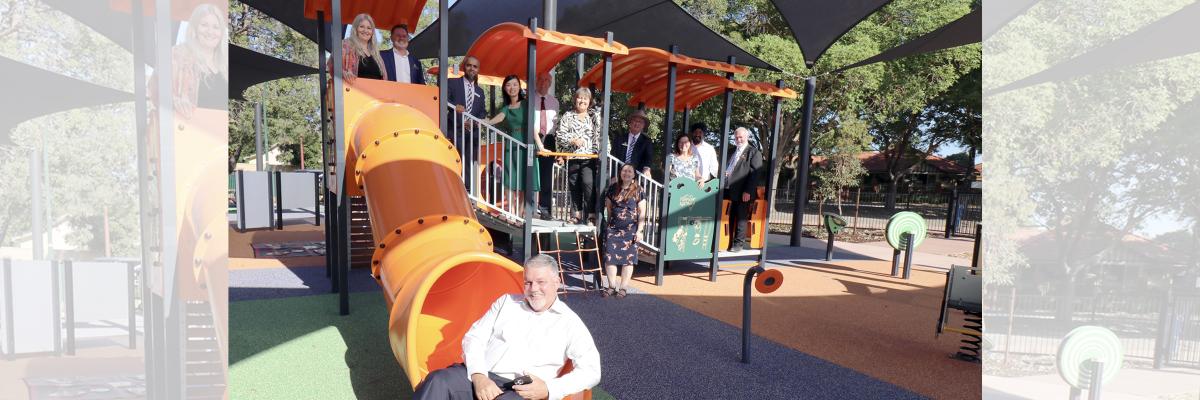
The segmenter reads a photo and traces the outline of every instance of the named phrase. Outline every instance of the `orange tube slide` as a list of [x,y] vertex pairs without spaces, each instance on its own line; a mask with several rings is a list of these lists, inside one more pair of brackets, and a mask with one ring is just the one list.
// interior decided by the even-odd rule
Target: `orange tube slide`
[[491,235],[476,220],[461,179],[459,153],[438,128],[436,111],[438,106],[436,87],[360,79],[346,86],[344,115],[347,138],[347,190],[365,195],[376,245],[371,271],[383,289],[390,310],[389,337],[392,351],[414,387],[431,371],[462,361],[461,340],[472,323],[484,314],[492,302],[503,293],[521,293],[523,282],[521,266],[493,252]]

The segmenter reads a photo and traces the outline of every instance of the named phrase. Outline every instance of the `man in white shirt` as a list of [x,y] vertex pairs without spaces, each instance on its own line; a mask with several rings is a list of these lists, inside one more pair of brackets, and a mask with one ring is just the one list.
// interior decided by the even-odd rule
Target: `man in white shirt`
[[[454,400],[493,399],[558,399],[594,387],[601,379],[601,364],[599,355],[589,331],[580,318],[563,302],[557,299],[557,291],[561,283],[557,264],[552,257],[542,254],[530,258],[524,265],[524,295],[503,295],[494,302],[484,316],[474,323],[464,337],[462,343],[465,364],[457,364],[430,373],[415,390],[413,399],[450,399]],[[573,362],[574,370],[562,376],[556,376],[568,358]],[[528,377],[529,384],[514,384],[518,377]]]
[[[549,93],[553,81],[548,73],[542,73],[537,76],[536,86],[537,90],[531,97],[530,105],[536,108],[534,126],[545,149],[538,150],[556,151],[554,134],[560,105],[556,98]],[[539,169],[540,181],[548,184],[543,184],[543,191],[538,193],[539,208],[538,213],[540,218],[549,218],[552,199],[548,183],[552,181],[552,172],[555,161],[553,157],[540,157]]]
[[718,176],[719,162],[714,146],[710,145],[704,140],[704,136],[707,131],[706,124],[699,122],[694,124],[690,127],[689,136],[693,144],[692,149],[693,155],[698,156],[700,161],[701,181],[702,184]]

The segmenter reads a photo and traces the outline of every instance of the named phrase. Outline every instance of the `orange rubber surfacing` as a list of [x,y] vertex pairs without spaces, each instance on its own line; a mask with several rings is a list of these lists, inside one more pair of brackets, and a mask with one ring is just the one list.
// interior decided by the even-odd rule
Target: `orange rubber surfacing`
[[514,75],[523,80],[527,80],[527,44],[530,39],[536,40],[537,60],[536,69],[537,73],[545,73],[569,56],[581,51],[617,54],[628,54],[629,50],[626,46],[617,42],[607,43],[605,39],[562,33],[539,28],[534,32],[524,25],[509,22],[496,25],[481,35],[472,45],[467,54],[479,59],[481,66],[479,74],[500,77]]

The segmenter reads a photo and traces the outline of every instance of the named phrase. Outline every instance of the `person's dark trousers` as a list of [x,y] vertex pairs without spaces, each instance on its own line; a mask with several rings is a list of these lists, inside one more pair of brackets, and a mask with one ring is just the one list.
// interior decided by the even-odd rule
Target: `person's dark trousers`
[[748,227],[749,207],[752,202],[741,202],[741,193],[735,194],[731,194],[727,198],[731,200],[730,225],[735,228],[732,234],[731,249],[736,248],[745,248],[748,243]]
[[[541,191],[539,195],[539,212],[549,215],[553,202],[553,170],[555,157],[539,157]],[[548,135],[543,137],[543,143],[547,150],[551,152],[556,151],[555,139],[555,135]]]
[[573,206],[577,209],[582,211],[583,217],[587,219],[587,214],[591,214],[596,213],[595,198],[595,187],[597,167],[597,163],[595,159],[584,159],[580,160],[568,160],[568,176],[570,191],[570,195]]
[[[476,170],[473,166],[477,161],[477,154],[479,147],[479,135],[475,127],[471,124],[467,124],[465,132],[459,133],[453,131],[457,128],[451,128],[450,140],[456,147],[460,154],[460,157],[463,163],[463,173],[464,183],[468,196],[471,192],[475,181],[478,177],[477,171],[482,171],[482,167]],[[461,117],[453,117],[451,124],[461,121]]]
[[[459,363],[430,373],[415,389],[412,399],[417,400],[474,400],[474,389],[470,380],[467,376],[467,370],[464,364]],[[489,378],[505,391],[496,399],[501,400],[520,400],[521,398],[516,392],[511,390],[511,380],[500,377],[494,374],[489,374]]]

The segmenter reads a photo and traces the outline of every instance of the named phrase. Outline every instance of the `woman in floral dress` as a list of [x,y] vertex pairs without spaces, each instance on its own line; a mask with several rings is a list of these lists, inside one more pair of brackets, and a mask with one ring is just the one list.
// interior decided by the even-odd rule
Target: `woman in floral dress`
[[[633,166],[626,164],[621,167],[618,181],[609,186],[605,193],[605,204],[608,219],[607,232],[605,238],[605,266],[609,287],[602,291],[602,296],[607,297],[613,295],[620,297],[626,297],[626,287],[631,279],[633,268],[637,261],[636,237],[641,234],[643,227],[645,204],[642,198],[641,189],[635,179],[636,174]],[[621,267],[620,281],[617,278],[617,266]]]

